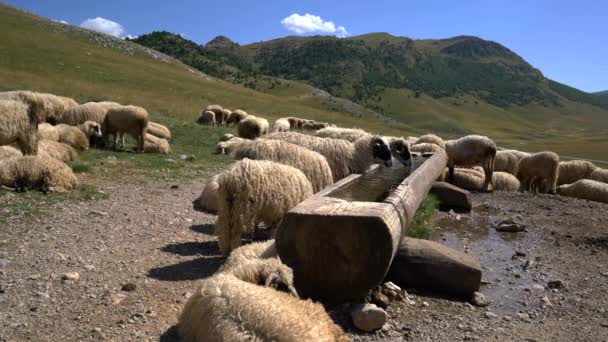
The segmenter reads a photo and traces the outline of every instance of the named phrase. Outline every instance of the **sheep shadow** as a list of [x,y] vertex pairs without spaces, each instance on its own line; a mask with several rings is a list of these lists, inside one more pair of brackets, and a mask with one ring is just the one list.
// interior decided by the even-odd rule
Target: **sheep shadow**
[[149,269],[147,276],[158,280],[167,281],[177,281],[196,280],[206,278],[214,274],[224,262],[225,258],[221,256],[212,257],[200,258],[183,262],[177,264]]
[[202,224],[200,225],[192,225],[190,228],[192,231],[203,234],[210,235],[215,235],[215,225],[213,224]]
[[174,325],[167,329],[160,337],[160,342],[179,342],[180,340],[179,333],[178,335],[177,327]]
[[176,254],[182,256],[194,256],[198,255],[213,256],[217,256],[221,255],[217,242],[218,241],[205,241],[203,242],[187,242],[171,244],[162,247],[161,251],[169,253]]

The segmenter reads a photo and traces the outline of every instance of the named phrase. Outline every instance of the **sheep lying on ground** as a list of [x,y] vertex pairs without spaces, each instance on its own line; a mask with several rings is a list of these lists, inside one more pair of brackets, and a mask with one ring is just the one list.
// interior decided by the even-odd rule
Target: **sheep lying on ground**
[[106,139],[111,135],[114,135],[114,148],[115,146],[120,134],[122,137],[122,148],[124,148],[124,134],[130,134],[137,142],[136,152],[144,152],[144,143],[149,119],[149,116],[146,110],[140,107],[134,106],[121,106],[110,109],[107,113],[102,125],[102,130]]
[[64,143],[54,141],[50,140],[43,139],[38,141],[38,155],[45,156],[59,160],[63,162],[72,161],[78,159],[78,151],[71,146]]
[[[452,184],[463,189],[474,191],[479,191],[483,188],[484,184],[484,180],[485,176],[483,172],[474,169],[460,168],[455,168],[453,176]],[[450,170],[446,170],[442,178],[444,179],[448,177],[449,171]]]
[[239,122],[247,117],[249,115],[245,111],[238,109],[230,113],[230,114],[226,122],[226,125],[238,125]]
[[404,138],[408,144],[410,146],[414,145],[419,138],[414,136],[408,136]]
[[102,124],[108,111],[113,108],[120,106],[120,103],[105,101],[103,102],[89,102],[73,107],[67,109],[58,121],[60,123],[76,126],[84,123],[87,121],[93,121]]
[[146,133],[144,143],[144,153],[150,153],[171,154],[171,147],[169,143],[166,139],[160,138],[150,134]]
[[233,153],[237,146],[244,142],[249,141],[251,140],[247,139],[246,139],[238,137],[234,137],[228,141],[224,141],[220,142],[216,145],[216,149],[215,153],[217,154],[226,155],[233,154]]
[[285,118],[280,118],[275,121],[273,125],[273,132],[286,132],[290,130],[290,126],[289,121]]
[[160,124],[149,121],[147,129],[147,133],[159,138],[166,139],[171,139],[171,133],[169,129],[165,126]]
[[252,115],[248,115],[245,119],[242,120],[238,123],[237,134],[239,137],[247,139],[255,139],[263,135],[268,134],[269,130],[269,124],[267,120],[263,118],[257,117]]
[[411,152],[417,152],[422,154],[425,153],[439,153],[445,151],[441,147],[435,144],[431,143],[418,143],[411,146],[410,149]]
[[492,175],[494,167],[494,160],[496,153],[496,145],[492,140],[485,136],[473,135],[469,135],[459,139],[446,141],[444,146],[448,159],[448,164],[449,172],[448,181],[452,180],[453,176],[453,171],[455,166],[468,167],[479,165],[483,168],[485,174],[485,178],[483,187],[483,191],[487,191],[492,180]]
[[24,155],[17,149],[11,146],[0,146],[0,160],[15,157],[20,157]]
[[86,151],[89,147],[89,137],[78,127],[64,124],[60,124],[55,126],[59,135],[59,142],[69,145],[79,151]]
[[102,134],[101,125],[96,122],[92,121],[86,121],[85,123],[78,125],[78,127],[85,135],[89,140],[89,142],[92,137],[98,138],[102,138]]
[[570,184],[557,187],[557,193],[560,195],[579,198],[588,200],[593,201],[608,203],[608,184],[601,182],[586,179],[582,179]]
[[274,238],[266,241],[250,243],[239,247],[233,250],[224,263],[220,268],[217,273],[227,271],[235,268],[244,263],[257,260],[262,260],[272,258],[278,258]]
[[592,163],[588,161],[582,160],[572,160],[570,161],[559,161],[559,168],[557,185],[571,184],[581,179],[588,179],[597,167]]
[[37,136],[38,140],[46,139],[47,140],[55,141],[59,141],[59,133],[56,127],[51,125],[48,123],[42,123],[38,125],[38,127]]
[[291,129],[302,129],[303,124],[309,120],[293,117],[288,117],[287,120],[289,121]]
[[300,146],[283,141],[264,139],[259,139],[252,141],[248,140],[236,146],[234,150],[236,160],[246,158],[256,160],[267,160],[276,162],[294,167],[303,172],[312,185],[314,194],[329,185],[333,184],[333,180],[331,170],[326,159],[320,154]]
[[30,155],[35,155],[37,152],[37,128],[43,114],[43,107],[41,103],[34,101],[28,104],[19,101],[5,100],[0,100],[0,145],[7,145],[15,142],[23,154]]
[[329,123],[324,122],[320,122],[314,121],[310,120],[312,121],[307,122],[302,125],[302,129],[305,130],[314,131],[329,127]]
[[320,137],[338,139],[346,140],[352,142],[353,142],[362,137],[370,134],[365,131],[361,129],[356,129],[333,127],[328,127],[316,131],[314,135]]
[[235,137],[233,134],[227,133],[228,134],[224,134],[220,139],[220,141],[228,141]]
[[501,191],[518,191],[520,188],[520,181],[513,175],[507,172],[495,171],[492,176],[492,186],[494,190]]
[[212,126],[216,126],[217,124],[215,113],[211,111],[204,111],[200,114],[202,115],[197,119],[197,123],[203,125]]
[[416,146],[416,144],[427,143],[434,144],[442,148],[443,149],[445,149],[445,144],[444,140],[440,137],[434,134],[429,134],[419,137],[418,139],[415,143]]
[[[187,302],[182,312],[177,327],[180,336],[184,342],[204,341],[208,342],[233,341],[349,341],[340,327],[334,323],[322,306],[309,300],[305,301],[283,292],[240,279],[229,272],[220,272],[200,282],[200,286]],[[251,270],[247,273],[258,274],[263,273],[257,270],[268,263],[256,262],[245,266]],[[281,267],[281,263],[273,262],[275,267]],[[273,274],[280,273],[274,270]]]
[[379,136],[365,136],[352,143],[345,140],[316,137],[293,132],[285,132],[281,133],[273,133],[266,136],[267,139],[280,140],[289,142],[319,153],[324,156],[329,164],[335,182],[353,173],[364,173],[374,163],[381,162],[388,166],[392,165],[390,149],[387,140]]
[[77,178],[69,167],[62,162],[55,159],[43,156],[25,156],[0,160],[0,184],[9,187],[13,187],[17,189],[40,189],[44,191],[48,191],[65,192],[73,190],[77,185]]
[[214,176],[206,183],[200,196],[193,202],[193,206],[195,210],[213,214],[217,213],[218,209],[219,193],[219,184],[218,182],[219,174]]
[[597,168],[593,171],[589,177],[589,179],[605,183],[608,183],[608,169],[598,168]]
[[534,191],[537,189],[543,193],[549,192],[554,194],[556,190],[556,185],[558,177],[559,167],[559,156],[553,152],[546,151],[532,154],[521,159],[518,163],[516,177],[520,180],[521,185],[520,190]]
[[515,176],[517,169],[517,165],[521,159],[530,154],[516,150],[500,150],[496,152],[494,164],[494,170],[497,171],[507,172]]
[[292,167],[269,161],[263,161],[245,159],[237,163],[229,170],[221,174],[218,179],[219,188],[218,217],[216,228],[221,252],[227,254],[233,249],[239,246],[242,234],[252,232],[262,222],[274,227],[289,210],[313,194],[312,186],[302,171]]

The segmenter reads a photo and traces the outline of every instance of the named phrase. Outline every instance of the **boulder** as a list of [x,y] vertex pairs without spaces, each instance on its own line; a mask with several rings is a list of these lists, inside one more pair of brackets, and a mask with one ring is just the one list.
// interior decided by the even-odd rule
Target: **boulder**
[[467,299],[471,298],[472,294],[479,290],[480,286],[482,273],[479,261],[467,254],[452,249],[433,241],[410,238],[404,238],[401,242],[395,257],[391,265],[386,279],[391,281],[402,288],[413,288],[423,291],[430,291],[439,294],[465,297]]
[[472,204],[469,191],[460,188],[446,182],[435,182],[429,191],[436,196],[440,202],[440,206],[442,210],[449,210],[451,209],[462,212],[468,212],[472,209]]
[[364,304],[357,304],[351,311],[351,317],[355,326],[359,329],[364,331],[369,332],[380,329],[387,322],[388,318],[388,314],[384,310],[373,304],[366,303]]

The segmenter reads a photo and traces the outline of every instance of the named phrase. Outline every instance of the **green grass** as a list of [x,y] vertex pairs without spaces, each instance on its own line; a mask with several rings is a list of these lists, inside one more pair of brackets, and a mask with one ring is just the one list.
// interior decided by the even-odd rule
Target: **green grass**
[[415,238],[424,239],[430,239],[432,233],[431,229],[432,225],[432,221],[434,218],[436,211],[439,206],[439,202],[435,195],[429,193],[416,212],[414,219],[406,231],[406,236]]

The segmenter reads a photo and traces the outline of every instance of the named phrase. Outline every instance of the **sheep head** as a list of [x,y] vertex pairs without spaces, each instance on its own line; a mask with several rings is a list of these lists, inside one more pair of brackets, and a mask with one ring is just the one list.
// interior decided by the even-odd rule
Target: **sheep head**
[[391,154],[398,160],[403,164],[407,164],[411,160],[411,156],[408,145],[405,139],[401,138],[391,140],[390,145]]
[[379,136],[374,136],[371,141],[373,157],[375,162],[382,163],[386,166],[392,166],[392,157],[390,148],[388,143],[386,139]]

